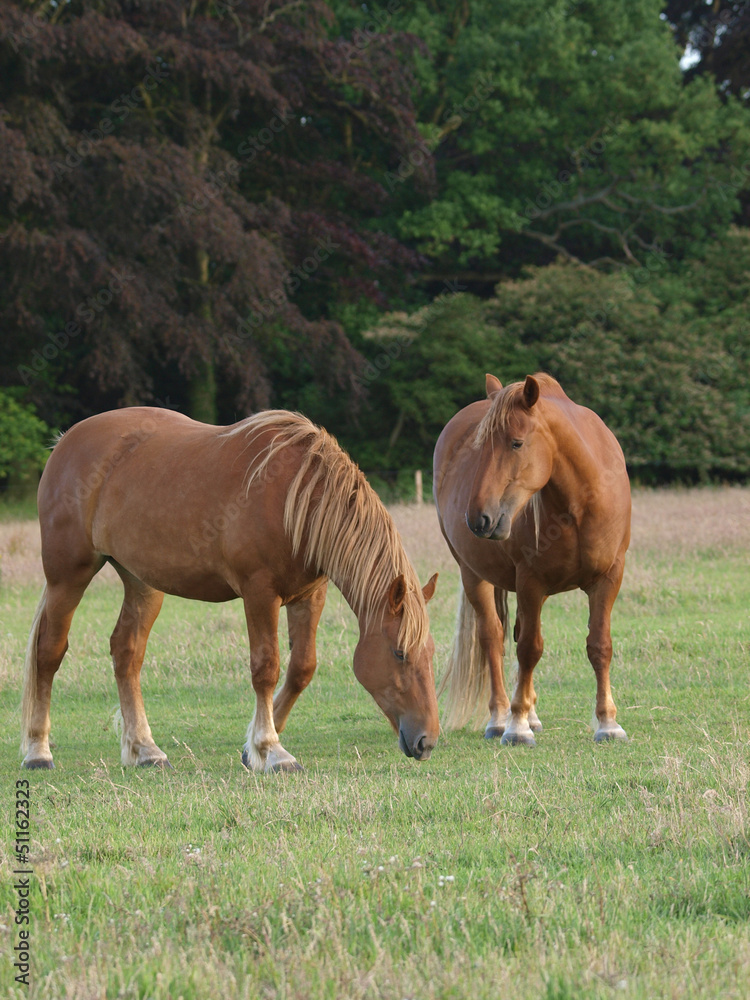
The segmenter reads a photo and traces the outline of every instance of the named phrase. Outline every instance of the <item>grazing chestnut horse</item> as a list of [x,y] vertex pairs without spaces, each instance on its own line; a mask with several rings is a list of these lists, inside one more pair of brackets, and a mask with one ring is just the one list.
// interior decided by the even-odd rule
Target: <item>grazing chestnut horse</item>
[[[425,605],[434,592],[436,576],[421,590],[390,516],[355,464],[327,433],[299,414],[268,410],[227,428],[202,424],[169,410],[137,407],[103,413],[76,424],[55,446],[41,479],[38,501],[46,584],[33,623],[27,651],[22,712],[24,765],[32,769],[53,767],[49,743],[51,686],[66,649],[71,618],[88,584],[107,561],[113,565],[124,585],[124,603],[110,643],[122,714],[122,763],[139,765],[168,764],[167,757],[152,738],[141,695],[140,673],[148,637],[166,593],[211,602],[243,599],[250,642],[250,666],[256,702],[242,761],[255,771],[296,770],[299,766],[278,740],[292,707],[316,668],[315,634],[324,604],[328,577],[338,586],[359,620],[360,636],[354,655],[354,671],[398,733],[400,747],[407,756],[426,760],[438,739],[438,714],[432,666],[433,647]],[[274,700],[280,669],[277,628],[281,605],[287,606],[291,655],[285,683]]]
[[[597,679],[595,740],[628,739],[617,721],[608,678],[611,658],[610,614],[621,583],[630,533],[630,490],[623,453],[614,436],[595,413],[571,401],[552,377],[540,373],[504,388],[492,374],[486,377],[487,400],[472,403],[453,417],[437,441],[434,458],[434,490],[442,531],[460,568],[462,585],[456,637],[441,689],[449,688],[445,726],[459,727],[476,716],[479,705],[489,697],[490,718],[485,731],[486,738],[501,736],[501,743],[535,745],[533,731],[543,728],[536,714],[533,671],[542,654],[541,611],[548,595],[579,588],[589,596],[588,656]],[[518,604],[513,638],[517,641],[518,679],[512,702],[508,700],[503,681],[503,649],[507,626],[507,591],[516,591]]]

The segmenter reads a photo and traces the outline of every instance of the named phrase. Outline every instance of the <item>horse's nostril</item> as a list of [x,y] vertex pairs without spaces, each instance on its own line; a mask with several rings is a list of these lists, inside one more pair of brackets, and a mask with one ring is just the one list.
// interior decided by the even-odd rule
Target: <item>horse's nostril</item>
[[426,738],[426,734],[423,734],[419,739],[415,747],[417,754],[421,755],[424,751],[424,746]]

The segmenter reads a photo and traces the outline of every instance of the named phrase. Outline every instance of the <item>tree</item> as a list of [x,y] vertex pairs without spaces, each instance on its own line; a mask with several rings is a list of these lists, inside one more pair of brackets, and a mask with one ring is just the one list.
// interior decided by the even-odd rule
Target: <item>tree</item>
[[358,358],[327,303],[365,296],[382,303],[385,292],[417,259],[395,240],[368,224],[388,194],[360,162],[389,148],[404,150],[417,136],[405,57],[416,41],[388,34],[361,50],[351,41],[326,36],[331,13],[325,3],[270,0],[183,3],[80,0],[4,4],[0,12],[0,315],[8,342],[1,370],[5,383],[23,382],[49,416],[66,409],[68,417],[117,403],[147,402],[165,388],[196,417],[211,420],[270,403],[273,397],[266,360],[279,330],[291,339],[296,358],[311,360],[324,391],[353,395]]
[[31,408],[19,402],[15,391],[0,389],[0,487],[4,488],[9,482],[20,481],[26,476],[42,469],[47,458],[51,435],[49,429],[36,415]]
[[749,177],[737,173],[750,159],[750,124],[745,110],[731,95],[721,100],[711,79],[697,78],[685,86],[672,30],[660,16],[660,0],[606,0],[596,4],[578,0],[509,0],[500,7],[491,0],[453,0],[439,6],[425,1],[403,6],[393,24],[426,40],[431,58],[415,57],[416,73],[421,89],[416,102],[423,143],[412,152],[431,151],[436,163],[438,193],[426,190],[407,160],[394,156],[388,174],[401,210],[395,231],[432,260],[424,278],[456,278],[487,294],[501,277],[517,275],[524,264],[547,264],[559,256],[604,266],[645,263],[652,254],[665,251],[677,259],[696,254],[730,224]]
[[443,298],[413,315],[391,314],[373,331],[368,348],[374,412],[368,421],[369,442],[358,446],[371,465],[425,467],[443,425],[459,408],[483,396],[485,371],[492,371],[506,384],[541,369],[555,376],[572,399],[595,410],[618,436],[630,467],[637,477],[657,481],[750,476],[750,331],[745,306],[750,287],[750,233],[736,230],[723,241],[708,247],[704,261],[689,261],[676,270],[664,267],[609,274],[566,261],[527,270],[520,279],[499,284],[492,298],[484,300],[466,294]]

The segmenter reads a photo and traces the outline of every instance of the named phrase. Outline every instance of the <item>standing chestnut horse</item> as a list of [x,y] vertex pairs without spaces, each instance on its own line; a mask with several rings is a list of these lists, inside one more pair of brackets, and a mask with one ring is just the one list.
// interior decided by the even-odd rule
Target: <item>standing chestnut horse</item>
[[[543,728],[536,714],[533,671],[542,654],[541,611],[547,596],[580,587],[589,598],[589,631],[586,649],[597,680],[595,741],[628,738],[616,721],[616,709],[611,696],[609,670],[611,657],[610,614],[621,583],[630,533],[630,490],[623,453],[614,436],[595,413],[571,401],[551,376],[538,374],[504,388],[492,374],[486,377],[487,400],[473,403],[455,415],[441,433],[434,455],[434,490],[442,531],[460,568],[463,586],[453,651],[441,688],[448,688],[447,726],[460,727],[477,715],[478,707],[489,699],[490,718],[484,736],[502,736],[501,743],[536,745],[532,731]],[[518,679],[512,702],[508,701],[503,678],[503,651],[507,625],[507,591],[517,592],[517,614],[514,631],[518,660]]]
[[[421,591],[391,518],[361,472],[331,436],[299,414],[268,410],[227,428],[205,425],[168,410],[139,407],[103,413],[76,424],[56,445],[41,479],[38,501],[46,585],[35,616],[27,649],[22,713],[24,765],[30,768],[52,768],[49,710],[53,678],[66,651],[70,622],[87,585],[107,561],[113,565],[124,585],[124,603],[110,643],[121,706],[123,764],[168,765],[166,756],[153,740],[141,696],[140,673],[149,634],[166,593],[211,602],[243,599],[250,642],[250,664],[257,707],[247,735],[242,761],[255,771],[294,770],[300,767],[278,740],[290,711],[316,668],[315,636],[330,578],[339,588],[359,619],[360,637],[354,655],[354,672],[397,731],[405,755],[426,760],[438,739],[438,714],[432,666],[433,647],[425,605],[434,592],[436,576]],[[291,655],[285,683],[274,700],[280,669],[277,629],[280,606],[287,606]]]

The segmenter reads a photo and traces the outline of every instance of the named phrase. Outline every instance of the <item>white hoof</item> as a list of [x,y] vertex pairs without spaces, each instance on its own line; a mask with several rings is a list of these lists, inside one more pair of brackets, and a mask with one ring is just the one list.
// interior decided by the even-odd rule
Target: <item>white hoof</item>
[[518,720],[512,717],[509,724],[506,728],[501,741],[501,745],[519,745],[536,746],[536,742],[527,719]]
[[543,730],[543,726],[538,716],[534,707],[532,707],[529,712],[528,717],[528,722],[530,729],[534,732],[540,732]]
[[628,741],[627,735],[624,729],[614,721],[606,721],[599,725],[594,735],[594,739],[596,743],[615,740]]
[[248,769],[258,773],[268,773],[284,771],[298,771],[303,769],[297,760],[282,747],[279,742],[261,752],[251,743],[247,743],[243,749],[242,762]]

